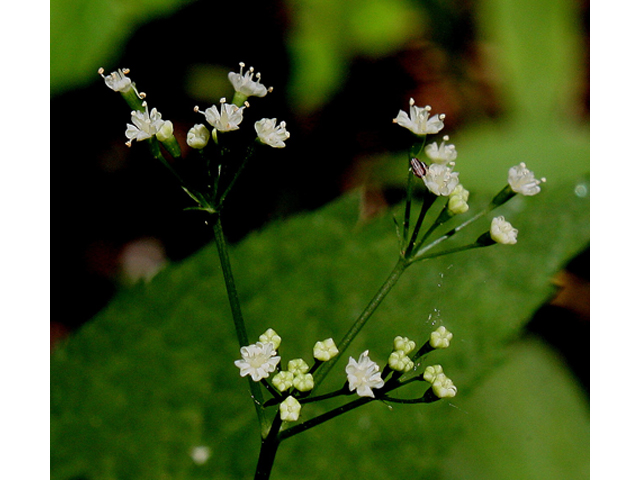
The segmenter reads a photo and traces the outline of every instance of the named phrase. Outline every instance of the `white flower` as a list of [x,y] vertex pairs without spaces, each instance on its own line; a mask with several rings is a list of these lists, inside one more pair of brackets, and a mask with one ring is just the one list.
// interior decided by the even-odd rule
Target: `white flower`
[[520,193],[526,196],[531,196],[535,195],[541,191],[539,184],[546,181],[545,177],[540,180],[535,179],[533,172],[527,169],[525,163],[520,163],[520,164],[510,168],[508,175],[508,182],[512,190],[517,193]]
[[327,340],[321,341],[316,342],[313,349],[313,354],[314,358],[320,361],[327,361],[336,356],[339,352],[338,348],[337,348],[333,339],[329,337]]
[[261,342],[256,342],[258,343],[242,347],[240,351],[243,358],[233,363],[240,369],[240,375],[243,377],[251,375],[252,380],[256,382],[268,377],[270,373],[274,371],[281,358],[280,356],[276,356],[276,353],[272,343],[268,342],[264,344]]
[[240,93],[245,97],[253,96],[264,97],[271,88],[267,89],[264,85],[260,83],[261,77],[260,72],[255,74],[256,81],[253,80],[254,74],[254,68],[250,67],[248,71],[243,74],[243,69],[246,65],[241,62],[240,64],[240,73],[229,72],[228,77],[236,92]]
[[447,330],[444,326],[439,326],[435,331],[431,333],[429,343],[433,348],[440,349],[447,348],[450,344],[453,334]]
[[285,391],[293,386],[294,374],[288,371],[280,371],[273,377],[272,382],[275,387],[281,392]]
[[459,172],[452,172],[451,168],[445,165],[435,163],[429,166],[427,173],[423,180],[429,190],[436,195],[441,196],[447,196],[451,194],[459,182],[458,178]]
[[204,148],[208,144],[210,137],[210,133],[208,129],[205,125],[201,124],[195,124],[187,133],[187,144],[192,148],[200,150]]
[[304,392],[312,390],[314,386],[314,380],[312,374],[306,373],[302,373],[295,376],[293,380],[293,386],[301,392]]
[[120,69],[106,76],[104,74],[104,69],[100,68],[98,72],[104,80],[106,85],[111,89],[115,91],[125,93],[132,88],[132,81],[125,75],[129,73],[129,69]]
[[347,376],[350,391],[356,390],[356,393],[360,396],[367,396],[375,398],[372,388],[380,388],[385,384],[379,371],[379,366],[368,357],[368,350],[361,354],[357,363],[354,358],[350,356],[348,364],[345,369]]
[[[207,122],[217,130],[223,132],[231,131],[239,129],[239,125],[243,119],[243,109],[246,107],[239,107],[233,104],[228,104],[223,97],[220,101],[220,110],[214,105],[210,107],[203,112],[199,112],[204,115]],[[194,111],[199,111],[197,106]]]
[[163,127],[165,122],[161,118],[161,114],[154,108],[149,112],[147,103],[143,102],[142,104],[145,109],[144,112],[136,110],[131,112],[132,120],[133,124],[127,124],[126,136],[129,140],[126,144],[130,146],[133,140],[140,141],[148,139],[157,134],[159,130]]
[[429,116],[431,106],[420,107],[416,107],[414,99],[410,98],[410,113],[408,114],[401,110],[393,122],[412,131],[415,135],[425,135],[438,133],[444,126],[443,121],[445,117],[444,114]]
[[450,140],[448,136],[444,136],[440,146],[435,142],[426,146],[425,151],[427,155],[434,163],[441,164],[453,164],[457,157],[457,153],[454,144],[446,145],[446,141]]
[[452,380],[447,377],[444,373],[440,373],[432,383],[432,389],[436,396],[440,398],[451,398],[455,396],[457,392],[457,387],[454,385]]
[[274,148],[281,148],[285,147],[284,141],[290,137],[290,133],[286,129],[286,124],[283,120],[277,127],[275,118],[270,119],[264,118],[255,123],[254,127],[258,135],[258,137],[261,142]]
[[513,244],[517,243],[517,238],[518,230],[514,228],[509,222],[505,220],[504,216],[501,216],[493,218],[490,229],[490,233],[491,237],[495,242],[503,244]]
[[264,334],[260,335],[259,340],[264,343],[270,342],[274,345],[274,349],[278,349],[281,343],[281,338],[272,328],[268,328]]
[[279,406],[280,416],[282,421],[289,421],[293,422],[298,420],[301,408],[301,404],[292,396],[288,396]]

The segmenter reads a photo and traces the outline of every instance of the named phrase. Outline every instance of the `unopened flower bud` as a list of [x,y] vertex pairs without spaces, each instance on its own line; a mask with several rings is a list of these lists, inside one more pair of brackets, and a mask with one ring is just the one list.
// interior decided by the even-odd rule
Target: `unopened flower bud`
[[210,133],[208,129],[202,124],[197,124],[188,131],[187,136],[187,144],[192,148],[200,150],[204,148],[208,144],[210,137]]
[[172,122],[167,119],[159,129],[156,135],[159,141],[162,142],[169,140],[169,138],[173,137],[174,128]]
[[457,392],[457,387],[453,383],[453,381],[443,374],[439,374],[436,378],[431,387],[436,396],[440,398],[451,398],[455,396]]
[[282,421],[287,421],[294,422],[298,420],[301,409],[301,405],[293,396],[289,396],[279,405],[280,417]]
[[391,369],[395,371],[402,372],[406,372],[410,371],[414,367],[414,363],[404,352],[396,350],[390,354],[388,364]]
[[409,340],[408,337],[396,336],[394,340],[394,350],[403,352],[405,355],[410,353],[414,349],[416,345],[414,341]]
[[425,380],[430,383],[433,383],[436,379],[438,375],[443,373],[443,369],[441,365],[437,364],[439,365],[427,366],[423,375],[424,380]]
[[320,361],[327,361],[336,356],[339,352],[332,337],[323,341],[319,341],[314,345],[313,354],[314,358]]
[[301,358],[296,359],[288,361],[288,371],[293,373],[295,375],[303,374],[309,372],[309,365]]
[[460,183],[454,189],[450,196],[448,201],[447,208],[450,214],[453,215],[465,213],[470,208],[467,202],[469,197],[469,191],[464,188]]
[[453,334],[447,330],[444,326],[439,326],[435,331],[431,333],[429,343],[433,348],[438,349],[443,349],[448,347],[453,336]]
[[288,371],[280,371],[273,377],[272,382],[275,387],[281,392],[287,390],[293,386],[294,374]]
[[293,386],[301,392],[304,392],[312,390],[314,386],[314,380],[312,374],[306,373],[302,373],[295,376],[293,380]]
[[281,338],[272,328],[269,328],[259,337],[259,341],[265,343],[270,342],[274,345],[274,349],[278,349],[281,343]]

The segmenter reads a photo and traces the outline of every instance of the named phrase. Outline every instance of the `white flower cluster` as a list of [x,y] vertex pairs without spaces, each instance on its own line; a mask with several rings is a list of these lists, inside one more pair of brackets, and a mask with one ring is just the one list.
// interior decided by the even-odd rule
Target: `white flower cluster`
[[[281,357],[277,355],[277,350],[280,346],[282,339],[271,327],[259,337],[259,341],[255,344],[242,347],[240,351],[242,358],[234,362],[239,369],[241,377],[250,376],[253,381],[257,382],[265,380],[277,369],[279,370],[274,376],[271,381],[274,387],[280,392],[287,392],[291,394],[279,405],[280,413],[282,421],[298,421],[301,405],[296,397],[299,393],[312,391],[314,384],[314,379],[309,366],[304,359],[300,358],[293,359],[288,362],[286,371],[279,368]],[[315,343],[313,351],[314,358],[318,361],[327,361],[339,354],[333,338],[329,338]]]
[[[426,146],[425,153],[432,163],[427,165],[417,159],[411,160],[414,173],[423,180],[426,187],[437,196],[450,196],[458,184],[458,172],[453,172],[453,168],[457,154],[454,144],[447,145],[448,136],[444,136],[440,146],[435,142]],[[392,121],[421,137],[437,133],[444,128],[444,114],[429,116],[431,106],[419,107],[415,106],[415,101],[411,97],[409,114],[401,110]]]
[[[243,74],[244,64],[240,62],[240,73],[230,72],[228,77],[236,93],[234,97],[234,103],[228,104],[223,97],[220,101],[220,107],[213,105],[202,112],[207,122],[214,130],[214,140],[217,132],[226,132],[238,130],[243,119],[243,110],[250,105],[245,100],[250,96],[263,97],[274,89],[265,87],[261,82],[261,73],[255,73],[252,66]],[[150,113],[145,101],[142,105],[145,110],[132,110],[132,124],[128,124],[125,134],[128,139],[127,143],[130,147],[133,140],[141,141],[157,136],[159,141],[164,142],[173,137],[173,126],[171,122],[162,120],[160,113],[154,107]],[[276,148],[283,148],[290,134],[286,129],[285,121],[278,124],[276,118],[264,118],[254,124],[258,140],[263,144]],[[144,93],[138,93],[131,79],[127,77],[129,69],[120,69],[108,75],[104,75],[104,69],[100,68],[98,72],[102,77],[109,88],[124,95],[133,91],[138,98],[145,98]],[[207,145],[212,135],[203,124],[197,124],[187,132],[187,143],[190,147],[200,150]],[[194,110],[199,113],[197,105]]]
[[[228,77],[235,91],[233,103],[227,103],[225,98],[221,98],[219,110],[214,104],[203,112],[207,121],[214,129],[214,139],[216,132],[226,132],[238,130],[243,119],[243,110],[249,106],[247,98],[251,96],[263,97],[274,89],[263,86],[260,73],[254,73],[254,68],[250,67],[247,71],[243,73],[245,63],[240,63],[240,73],[230,72]],[[257,134],[257,139],[264,144],[276,148],[284,148],[286,140],[290,137],[290,133],[286,130],[286,124],[283,120],[278,124],[276,118],[264,118],[254,123],[254,128]],[[207,144],[201,140],[205,137],[197,136],[194,131],[193,139],[197,139],[191,147],[201,149]],[[197,105],[194,110],[199,113]],[[196,125],[194,129],[200,126]]]

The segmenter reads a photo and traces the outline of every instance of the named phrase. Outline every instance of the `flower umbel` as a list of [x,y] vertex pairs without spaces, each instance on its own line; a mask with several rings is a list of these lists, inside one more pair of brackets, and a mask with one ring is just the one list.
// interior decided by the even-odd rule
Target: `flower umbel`
[[444,126],[443,121],[445,117],[444,114],[429,116],[431,106],[420,107],[416,107],[414,99],[410,98],[410,105],[409,114],[401,110],[393,121],[399,125],[410,130],[415,134],[421,136],[438,133]]
[[358,362],[351,356],[345,369],[347,376],[350,391],[356,390],[357,395],[375,398],[372,388],[380,388],[385,384],[379,371],[379,366],[368,357],[369,351],[367,350],[360,355]]
[[284,148],[286,144],[283,142],[290,137],[290,133],[286,129],[286,123],[283,121],[277,126],[275,117],[270,119],[264,118],[255,123],[254,127],[261,142],[274,148]]
[[226,132],[239,129],[239,125],[243,119],[243,111],[245,107],[239,107],[233,104],[226,103],[226,99],[222,98],[220,101],[220,110],[214,105],[205,110],[204,112],[200,112],[198,106],[195,107],[194,111],[202,113],[205,117],[206,121],[217,130],[221,132]]
[[154,107],[150,113],[146,102],[141,103],[145,109],[144,112],[135,110],[131,112],[131,115],[133,124],[127,124],[126,136],[129,140],[126,144],[130,147],[133,140],[140,141],[148,139],[157,134],[159,130],[163,127],[165,122],[161,119],[161,115]]
[[269,92],[272,91],[272,87],[268,88],[260,83],[261,77],[261,73],[256,73],[255,76],[256,80],[254,80],[254,68],[250,67],[243,75],[243,70],[246,65],[240,61],[240,73],[231,72],[227,75],[234,88],[234,90],[244,96],[245,98],[250,96],[263,97]]
[[505,220],[504,216],[494,217],[491,224],[490,233],[491,237],[495,242],[503,244],[513,244],[517,243],[517,238],[518,230],[514,228],[509,222]]
[[531,196],[535,195],[541,191],[540,183],[545,182],[545,177],[540,180],[535,179],[534,173],[526,168],[526,164],[523,162],[520,164],[510,168],[508,175],[508,182],[512,190],[517,193],[527,196]]
[[240,374],[242,377],[250,375],[253,381],[257,382],[268,377],[270,373],[274,371],[281,358],[280,356],[277,356],[273,344],[270,342],[265,343],[257,342],[258,343],[242,347],[240,350],[242,356],[242,360],[237,360],[233,363],[240,369]]

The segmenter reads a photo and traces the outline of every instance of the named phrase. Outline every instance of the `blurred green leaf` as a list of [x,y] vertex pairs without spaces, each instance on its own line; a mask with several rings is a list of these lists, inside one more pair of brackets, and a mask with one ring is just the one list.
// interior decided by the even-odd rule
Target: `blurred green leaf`
[[[52,95],[85,85],[94,78],[99,67],[106,67],[118,57],[122,48],[138,26],[155,18],[168,15],[193,0],[52,0],[50,4],[50,87]],[[150,42],[151,48],[157,48],[157,42]]]
[[290,0],[290,13],[295,20],[289,35],[289,44],[292,54],[292,77],[289,87],[292,104],[301,111],[307,113],[321,107],[339,90],[347,75],[348,66],[354,56],[383,56],[395,51],[411,39],[419,38],[424,32],[424,23],[418,19],[425,17],[424,8],[408,0],[354,0],[347,2],[339,0]]
[[[516,198],[499,210],[521,231],[518,245],[490,247],[411,266],[347,353],[355,356],[368,347],[375,362],[385,363],[395,335],[407,335],[420,344],[441,323],[455,334],[451,348],[430,354],[428,363],[441,363],[460,390],[457,398],[426,406],[372,404],[286,441],[278,453],[273,479],[351,478],[354,474],[376,480],[395,477],[459,479],[450,462],[465,468],[465,479],[490,478],[476,469],[491,465],[498,478],[580,478],[576,473],[562,477],[559,472],[582,472],[589,447],[580,441],[563,447],[561,439],[583,436],[587,423],[583,398],[574,390],[562,365],[534,351],[508,348],[532,313],[554,293],[549,278],[588,243],[589,230],[588,181],[552,185],[535,198]],[[160,273],[151,283],[120,293],[110,306],[55,352],[51,360],[51,479],[203,479],[252,478],[260,439],[246,384],[232,363],[239,355],[214,246],[209,246],[193,257]],[[389,214],[368,223],[358,219],[358,196],[350,195],[316,212],[272,224],[235,247],[231,252],[250,339],[272,326],[284,339],[280,350],[284,362],[299,356],[310,362],[313,342],[332,336],[338,341],[392,269],[398,254],[393,224]],[[484,440],[497,428],[477,432],[500,413],[500,427],[531,440],[517,443],[497,439],[491,448]],[[518,464],[501,466],[505,441],[523,462],[523,475],[505,476],[518,470]],[[201,444],[210,448],[213,456],[205,465],[196,465],[189,456],[190,449]],[[323,390],[343,385],[345,356],[323,385]],[[521,389],[505,389],[503,398],[492,393],[522,373]],[[324,406],[308,405],[302,410],[303,419],[319,413]],[[467,236],[471,240],[489,225],[486,218]],[[545,415],[545,428],[527,424]]]

